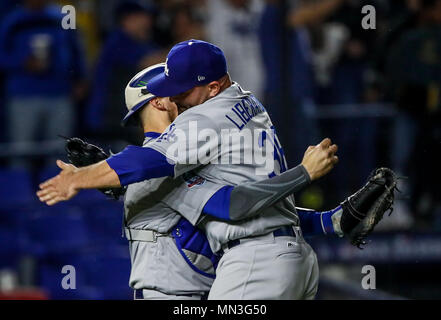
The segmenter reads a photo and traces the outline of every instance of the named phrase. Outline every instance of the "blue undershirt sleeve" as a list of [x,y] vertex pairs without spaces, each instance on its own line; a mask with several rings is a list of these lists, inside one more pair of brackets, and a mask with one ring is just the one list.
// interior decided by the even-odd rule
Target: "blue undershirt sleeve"
[[328,211],[319,212],[311,210],[299,208],[296,208],[299,217],[303,235],[306,237],[309,237],[326,234],[335,234],[331,217],[340,207],[335,208],[335,209]]
[[220,189],[208,200],[203,209],[202,213],[208,215],[221,219],[226,220],[230,220],[230,203],[231,193],[233,189],[233,186],[225,186]]
[[125,186],[134,183],[149,179],[169,176],[174,177],[174,165],[162,153],[150,148],[134,146],[127,146],[124,150],[117,154],[113,155],[106,160],[108,164],[117,174],[119,178],[121,186]]

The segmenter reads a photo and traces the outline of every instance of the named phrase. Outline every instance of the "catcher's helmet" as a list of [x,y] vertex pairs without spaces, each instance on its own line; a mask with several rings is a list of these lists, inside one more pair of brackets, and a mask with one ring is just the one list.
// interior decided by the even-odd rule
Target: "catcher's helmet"
[[148,103],[152,99],[156,96],[147,91],[147,83],[155,76],[164,72],[165,63],[160,63],[144,69],[135,75],[129,82],[126,87],[125,92],[125,100],[127,108],[129,111],[123,119],[121,123],[122,126],[125,126],[130,123],[130,119],[133,119],[132,115],[135,113]]

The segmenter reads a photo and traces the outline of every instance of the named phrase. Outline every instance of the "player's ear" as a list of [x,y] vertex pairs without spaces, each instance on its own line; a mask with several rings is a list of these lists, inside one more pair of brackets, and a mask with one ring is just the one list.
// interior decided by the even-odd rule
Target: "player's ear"
[[154,108],[160,111],[167,111],[167,109],[166,107],[160,98],[156,97],[150,101],[150,103],[153,107]]
[[221,88],[220,82],[218,81],[213,81],[208,84],[209,94],[209,98],[211,98],[215,96],[220,92]]

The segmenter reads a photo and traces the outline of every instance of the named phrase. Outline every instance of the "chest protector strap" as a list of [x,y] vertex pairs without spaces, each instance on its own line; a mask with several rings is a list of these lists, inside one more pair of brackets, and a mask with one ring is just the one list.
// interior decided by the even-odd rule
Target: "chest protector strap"
[[206,235],[199,229],[193,226],[189,221],[184,218],[181,218],[171,232],[171,234],[175,240],[178,249],[185,260],[193,270],[203,275],[211,278],[215,278],[215,271],[219,261],[220,257],[213,253],[209,245]]

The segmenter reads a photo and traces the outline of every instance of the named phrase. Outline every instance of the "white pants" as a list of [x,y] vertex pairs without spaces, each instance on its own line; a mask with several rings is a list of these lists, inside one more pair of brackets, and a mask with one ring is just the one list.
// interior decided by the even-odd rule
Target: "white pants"
[[313,299],[317,293],[319,273],[317,258],[315,252],[304,240],[301,236],[295,237],[282,236],[277,238],[272,233],[254,238],[242,239],[240,244],[226,251],[219,263],[217,270],[217,275],[208,296],[208,300],[263,300],[278,299],[283,300],[306,299]]

